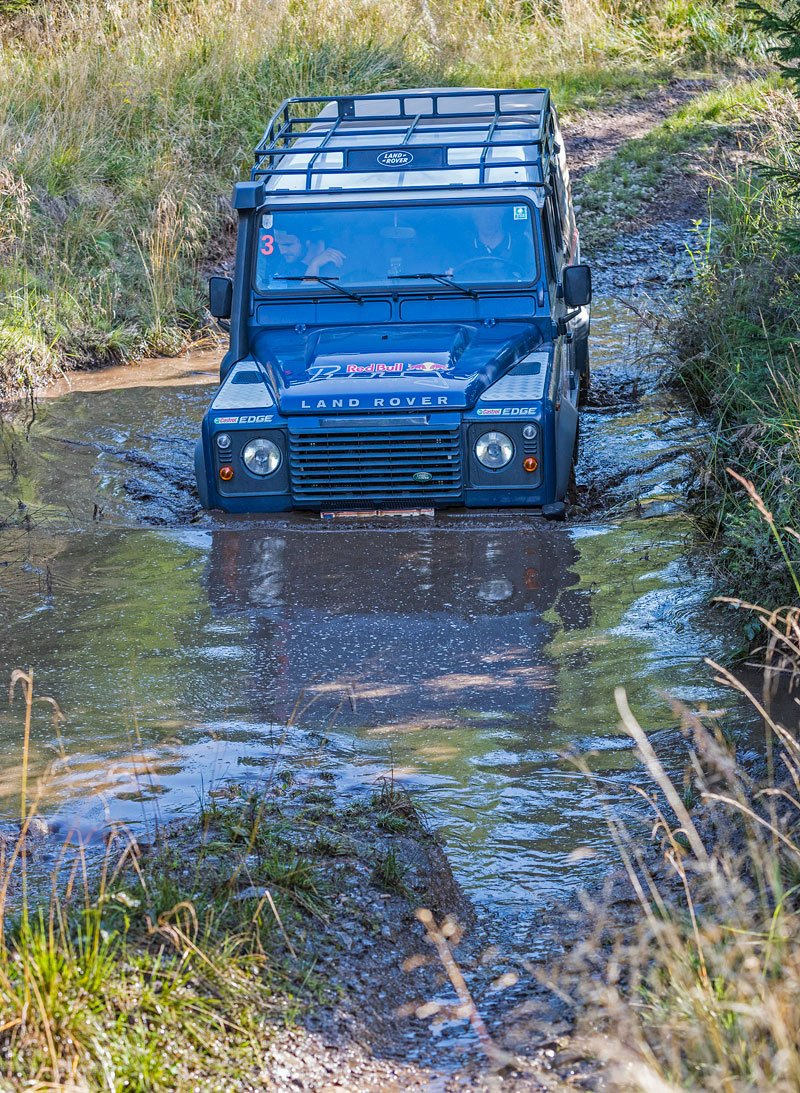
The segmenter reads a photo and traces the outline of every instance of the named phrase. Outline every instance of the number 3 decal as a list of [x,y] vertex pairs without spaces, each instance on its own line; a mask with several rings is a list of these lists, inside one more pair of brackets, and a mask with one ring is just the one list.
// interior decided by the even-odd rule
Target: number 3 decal
[[261,244],[260,251],[261,255],[269,256],[274,253],[274,236],[270,234],[263,234],[260,239]]

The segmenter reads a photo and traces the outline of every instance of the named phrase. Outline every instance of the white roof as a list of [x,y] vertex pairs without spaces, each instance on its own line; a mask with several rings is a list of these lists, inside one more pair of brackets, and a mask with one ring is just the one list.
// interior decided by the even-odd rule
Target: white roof
[[[326,105],[306,130],[292,137],[291,151],[271,159],[265,185],[267,191],[387,190],[492,185],[529,185],[543,182],[538,140],[542,132],[546,99],[545,92],[512,92],[482,95],[435,94],[439,88],[427,92],[388,92],[384,95],[353,99],[352,115],[340,120],[336,100]],[[415,150],[436,146],[441,149],[441,165],[407,170],[367,170],[362,156],[357,169],[347,170],[355,152],[372,149],[399,152],[413,161]],[[498,99],[502,113],[496,113]]]

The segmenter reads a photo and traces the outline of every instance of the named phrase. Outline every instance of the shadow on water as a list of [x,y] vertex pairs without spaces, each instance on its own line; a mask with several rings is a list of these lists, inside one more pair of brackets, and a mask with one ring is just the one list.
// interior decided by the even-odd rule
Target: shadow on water
[[[606,793],[630,799],[631,750],[618,732],[612,688],[624,684],[644,724],[659,729],[672,721],[662,690],[694,703],[719,700],[698,660],[719,646],[702,607],[708,591],[685,560],[687,525],[678,503],[696,425],[659,396],[642,405],[622,395],[633,333],[599,306],[595,357],[598,390],[612,395],[586,412],[578,481],[579,508],[592,523],[553,526],[521,514],[447,514],[417,526],[331,526],[310,515],[256,521],[200,515],[191,482],[191,450],[208,395],[209,358],[181,363],[144,386],[104,388],[108,377],[40,403],[34,415],[4,424],[0,444],[0,679],[17,666],[35,668],[37,692],[54,695],[69,716],[59,741],[45,717],[35,726],[34,762],[38,772],[50,771],[42,807],[65,825],[91,830],[108,818],[147,823],[189,810],[221,778],[258,779],[265,765],[326,766],[344,792],[357,792],[387,774],[408,784],[445,836],[455,871],[475,899],[515,907],[545,904],[571,885],[594,880],[612,858],[600,807]],[[12,817],[19,786],[19,716],[1,708],[0,743],[8,759],[0,783],[0,808]],[[561,754],[575,744],[602,780],[593,786]],[[605,479],[611,514],[591,515]]]

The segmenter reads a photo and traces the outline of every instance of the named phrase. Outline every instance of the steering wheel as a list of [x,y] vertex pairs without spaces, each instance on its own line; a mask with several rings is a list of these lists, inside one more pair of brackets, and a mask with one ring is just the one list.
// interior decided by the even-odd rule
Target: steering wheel
[[492,255],[483,255],[468,259],[460,264],[454,271],[454,276],[459,277],[461,273],[467,270],[471,267],[490,264],[501,272],[507,272],[513,276],[522,278],[523,274],[519,269],[512,265],[511,260]]

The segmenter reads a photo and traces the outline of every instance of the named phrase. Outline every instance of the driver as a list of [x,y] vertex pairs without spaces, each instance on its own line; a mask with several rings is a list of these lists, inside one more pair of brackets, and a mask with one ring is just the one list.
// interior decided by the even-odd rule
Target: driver
[[472,243],[475,258],[482,257],[494,258],[507,262],[513,261],[516,256],[513,237],[507,226],[508,208],[498,205],[485,205],[471,211],[475,227],[475,234]]
[[479,269],[484,263],[492,272],[492,279],[510,275],[522,278],[531,265],[530,231],[527,242],[525,232],[515,221],[510,221],[511,208],[502,205],[490,204],[471,208],[469,212],[472,223],[472,233],[465,231],[463,239],[461,257],[455,267],[447,270],[449,276],[469,275],[470,267],[476,267],[471,271],[477,278]]

